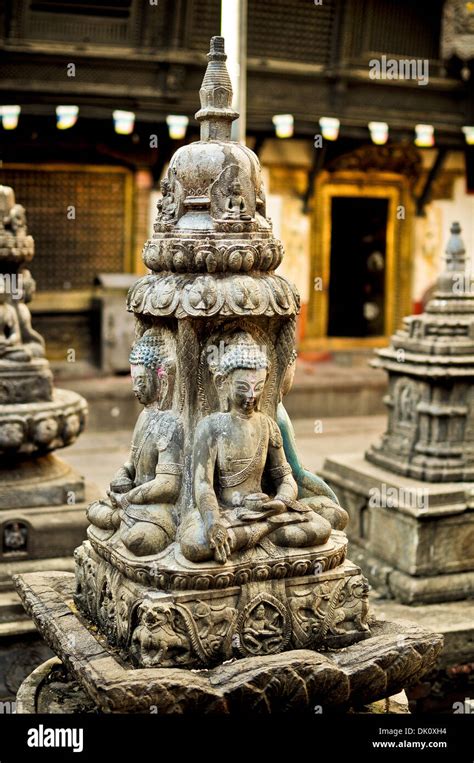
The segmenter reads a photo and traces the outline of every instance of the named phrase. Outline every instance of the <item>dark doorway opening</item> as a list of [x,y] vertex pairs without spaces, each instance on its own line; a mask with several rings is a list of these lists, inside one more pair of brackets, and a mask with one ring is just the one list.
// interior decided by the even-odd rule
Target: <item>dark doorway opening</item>
[[385,334],[385,282],[388,199],[369,197],[341,197],[332,197],[331,204],[331,240],[328,327],[327,336],[332,337],[364,337],[381,336]]

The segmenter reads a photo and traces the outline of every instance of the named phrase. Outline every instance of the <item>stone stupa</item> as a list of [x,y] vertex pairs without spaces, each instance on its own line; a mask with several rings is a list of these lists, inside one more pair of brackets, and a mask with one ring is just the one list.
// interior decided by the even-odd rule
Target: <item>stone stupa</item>
[[389,411],[387,430],[379,442],[369,447],[365,454],[358,453],[329,457],[324,464],[324,475],[345,502],[351,517],[349,533],[359,562],[377,588],[407,604],[444,602],[474,597],[474,292],[470,273],[466,271],[465,252],[459,224],[453,222],[443,267],[434,295],[423,313],[405,318],[404,327],[393,336],[389,347],[379,350],[374,365],[388,371],[389,385],[385,402]]
[[86,401],[74,392],[55,388],[42,336],[33,328],[28,304],[34,293],[35,283],[28,268],[34,256],[34,241],[27,231],[25,209],[15,202],[14,189],[0,185],[0,628],[0,697],[8,693],[16,680],[9,674],[21,673],[28,663],[26,644],[21,644],[18,637],[33,630],[13,590],[12,574],[33,569],[47,571],[52,569],[71,570],[71,551],[84,538],[86,527],[84,512],[92,493],[86,494],[85,480],[53,452],[74,442],[84,427],[87,413]]
[[[291,386],[295,362],[295,323],[300,301],[294,286],[275,272],[284,254],[266,215],[265,196],[258,159],[249,148],[231,141],[232,89],[225,63],[224,39],[214,36],[200,93],[201,140],[178,149],[168,166],[153,237],[145,244],[144,260],[150,271],[131,288],[127,305],[137,318],[137,338],[130,355],[133,389],[143,407],[134,430],[130,455],[112,479],[107,497],[90,504],[88,538],[76,552],[76,579],[66,573],[18,575],[17,589],[42,634],[61,659],[68,680],[77,684],[90,703],[107,712],[181,712],[270,712],[284,709],[313,712],[315,703],[344,709],[391,695],[417,679],[434,664],[442,638],[410,625],[379,624],[369,615],[367,583],[359,568],[347,559],[346,513],[326,483],[302,467],[282,399]],[[41,706],[41,685],[47,666],[36,684],[32,678],[19,693],[21,709]]]

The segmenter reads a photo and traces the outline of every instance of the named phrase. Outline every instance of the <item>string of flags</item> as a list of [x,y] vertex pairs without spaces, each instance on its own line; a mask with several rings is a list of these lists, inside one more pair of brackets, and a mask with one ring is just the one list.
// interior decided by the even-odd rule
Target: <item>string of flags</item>
[[[136,117],[135,112],[124,110],[114,110],[112,114],[114,129],[117,134],[126,135],[133,133]],[[56,109],[56,127],[61,130],[69,129],[76,124],[79,114],[79,107],[75,105],[58,105]],[[278,114],[271,117],[277,137],[283,139],[292,137],[294,133],[294,118],[292,114]],[[174,140],[180,140],[184,139],[190,118],[184,115],[167,115],[166,120],[170,137]],[[417,124],[414,128],[414,143],[419,147],[433,147],[435,143],[435,129],[433,125],[425,124]],[[5,105],[0,107],[0,114],[3,130],[16,130],[20,117],[21,109],[20,105]],[[389,135],[389,125],[382,121],[369,121],[368,128],[371,140],[375,145],[383,145],[387,142]],[[325,140],[334,141],[338,139],[340,131],[340,119],[322,116],[319,121],[322,136]],[[467,145],[474,145],[474,125],[461,127]]]

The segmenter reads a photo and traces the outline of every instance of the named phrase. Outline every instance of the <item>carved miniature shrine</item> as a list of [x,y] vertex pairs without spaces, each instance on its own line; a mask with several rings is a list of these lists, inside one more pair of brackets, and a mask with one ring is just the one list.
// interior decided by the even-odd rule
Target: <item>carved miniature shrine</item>
[[[192,706],[200,711],[232,712],[245,697],[249,707],[260,702],[309,707],[317,696],[339,707],[392,693],[430,668],[442,643],[438,637],[407,625],[405,647],[399,648],[396,627],[373,622],[369,616],[367,583],[357,566],[347,560],[346,513],[327,484],[303,468],[296,452],[293,429],[281,400],[292,385],[295,362],[295,324],[300,302],[294,287],[275,271],[284,255],[266,215],[265,196],[258,159],[247,147],[231,141],[232,89],[225,63],[224,39],[214,36],[200,93],[201,139],[176,151],[163,182],[154,235],[145,245],[143,258],[150,271],[129,292],[128,307],[137,318],[137,338],[130,355],[133,390],[143,407],[134,430],[129,458],[113,476],[107,495],[88,506],[88,538],[76,552],[76,584],[60,572],[52,580],[26,574],[16,581],[24,602],[45,637],[89,696],[104,710],[143,711],[154,700],[162,713]],[[271,675],[286,682],[281,698],[272,698]],[[341,658],[315,651],[349,646]],[[257,701],[250,687],[263,680],[266,687]],[[386,665],[397,661],[396,676],[379,666],[382,654]],[[379,675],[376,689],[360,676]],[[79,648],[68,648],[68,636],[75,632]],[[300,695],[296,688],[301,679],[307,688]]]
[[14,189],[0,185],[0,636],[0,696],[14,695],[23,676],[50,652],[34,634],[34,629],[13,589],[12,575],[27,570],[73,570],[72,551],[85,537],[87,525],[84,513],[94,493],[81,475],[53,452],[72,444],[83,430],[87,414],[87,402],[75,392],[55,388],[42,337],[33,327],[28,305],[34,296],[35,282],[29,269],[34,256],[34,240],[28,233],[24,206],[15,202]]
[[[4,591],[11,590],[11,573],[20,571],[33,560],[44,570],[58,565],[58,557],[63,567],[70,566],[69,556],[76,545],[84,537],[85,527],[83,518],[86,498],[84,479],[65,463],[53,455],[53,451],[73,443],[83,429],[87,412],[86,401],[74,392],[54,388],[50,367],[46,359],[43,337],[33,328],[28,303],[34,295],[35,283],[28,268],[34,256],[34,241],[27,231],[25,209],[16,203],[12,187],[0,186],[0,509],[0,588]],[[10,599],[0,604],[3,622],[15,620],[15,614],[9,610]]]
[[[365,454],[331,457],[324,466],[326,476],[345,501],[351,516],[351,539],[360,551],[359,557],[371,571],[371,582],[405,603],[438,602],[467,598],[474,593],[474,514],[473,510],[474,472],[473,444],[474,440],[473,388],[474,370],[474,294],[470,273],[466,271],[465,252],[459,224],[453,223],[446,251],[444,270],[439,277],[436,290],[424,313],[405,318],[404,327],[393,336],[390,346],[379,351],[374,364],[385,369],[389,378],[388,394],[385,399],[389,412],[388,427],[380,442],[371,446]],[[383,500],[383,491],[392,498],[389,503]]]

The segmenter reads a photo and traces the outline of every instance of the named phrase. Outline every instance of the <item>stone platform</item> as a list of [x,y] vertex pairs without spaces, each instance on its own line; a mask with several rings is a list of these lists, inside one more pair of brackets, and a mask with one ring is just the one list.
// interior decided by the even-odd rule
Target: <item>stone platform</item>
[[[0,508],[0,526],[1,534],[0,557],[0,592],[12,590],[11,576],[16,573],[36,569],[58,569],[58,565],[63,558],[67,561],[68,569],[72,568],[71,550],[82,542],[86,534],[87,523],[86,510],[91,499],[95,498],[98,490],[92,485],[85,485],[83,478],[66,464],[55,457],[47,457],[53,459],[58,472],[52,476],[47,469],[47,478],[41,481],[41,463],[30,462],[30,480],[20,482],[17,492],[12,488],[12,506],[7,509]],[[16,496],[19,492],[23,496],[30,492],[30,497],[24,506],[22,499],[17,505]],[[39,481],[34,489],[35,478]]]
[[407,604],[416,604],[460,600],[474,596],[474,483],[448,482],[427,483],[401,476],[366,461],[361,453],[336,455],[325,460],[322,474],[337,494],[350,516],[348,528],[352,557],[360,564],[370,583],[383,593]]
[[84,478],[77,473],[71,466],[52,454],[48,454],[31,460],[24,460],[9,462],[5,459],[0,467],[0,512],[10,510],[22,509],[29,510],[34,507],[57,506],[83,502],[85,498],[85,487]]
[[[1,539],[14,526],[27,530],[25,546],[6,551],[4,545],[0,545],[0,701],[13,698],[23,678],[40,663],[52,654],[37,632],[33,623],[24,610],[17,594],[13,588],[12,576],[21,573],[39,572],[48,575],[51,570],[73,572],[74,562],[70,550],[80,544],[85,536],[87,527],[86,510],[89,500],[97,494],[95,488],[82,486],[84,500],[72,505],[56,505],[0,510]],[[63,494],[65,486],[58,481],[58,494]],[[41,493],[41,482],[37,491]]]
[[[214,668],[196,671],[183,668],[134,668],[125,662],[119,650],[109,646],[103,636],[79,614],[74,603],[74,577],[68,573],[31,574],[16,577],[17,589],[28,612],[64,665],[69,676],[74,678],[84,696],[89,698],[99,712],[220,713],[311,712],[317,704],[324,709],[344,711],[389,696],[418,681],[434,664],[442,646],[442,637],[410,624],[372,623],[370,638],[335,652],[323,653],[306,649],[293,650],[272,655],[248,657],[229,661]],[[32,675],[18,694],[23,703],[35,679]],[[399,648],[403,637],[403,649]]]

